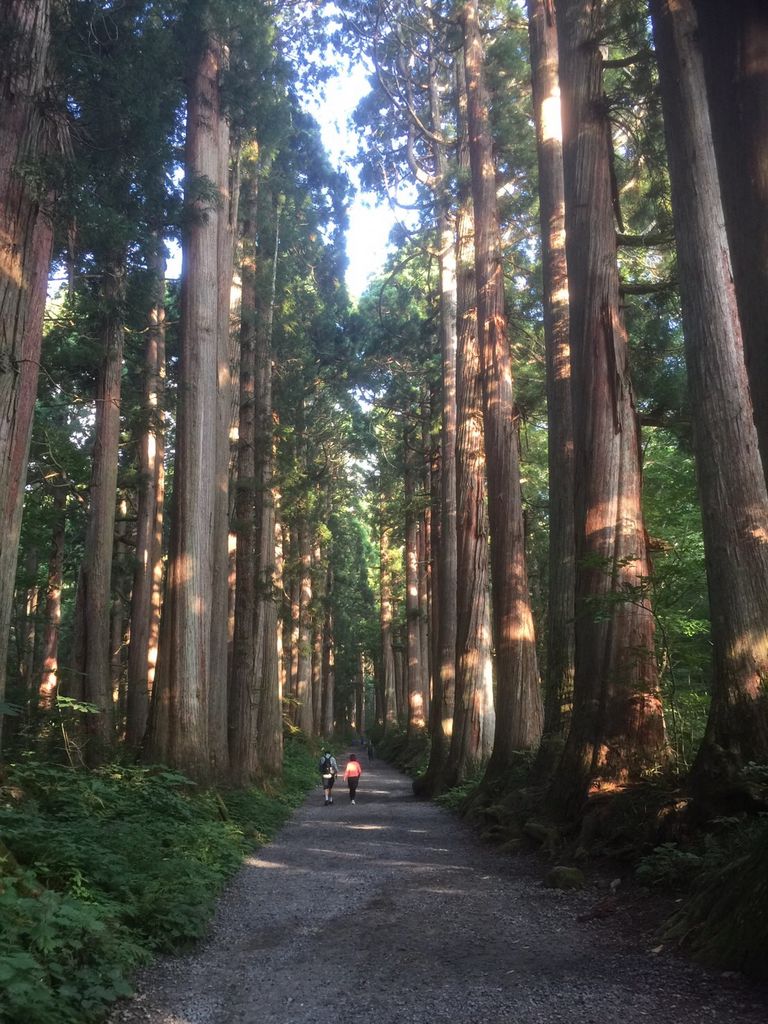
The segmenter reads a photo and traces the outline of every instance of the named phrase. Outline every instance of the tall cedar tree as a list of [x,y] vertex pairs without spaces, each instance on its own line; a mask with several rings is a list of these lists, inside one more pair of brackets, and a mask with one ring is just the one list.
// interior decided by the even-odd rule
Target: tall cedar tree
[[715,0],[698,0],[694,3],[703,55],[711,120],[749,382],[764,471],[768,481],[768,157],[765,150],[768,133],[768,6],[761,0],[742,0],[738,3],[725,5]]
[[671,180],[691,405],[695,416],[694,437],[701,502],[715,664],[712,699],[705,737],[697,758],[695,773],[702,778],[728,783],[734,770],[749,761],[768,762],[768,632],[768,498],[751,406],[739,316],[721,204],[721,196],[706,98],[704,73],[692,0],[652,0],[651,7],[659,66]]
[[496,184],[484,73],[484,57],[476,1],[461,6],[459,17],[463,33],[463,52],[468,97],[467,112],[475,227],[475,264],[485,443],[488,484],[488,504],[491,538],[491,575],[497,682],[496,725],[493,752],[485,774],[490,783],[507,775],[516,751],[536,749],[541,735],[543,717],[526,564],[517,427],[504,300],[504,286],[496,198]]
[[458,785],[490,756],[495,726],[493,699],[492,633],[488,573],[489,565],[482,393],[477,328],[477,291],[474,261],[474,224],[470,180],[470,162],[466,112],[467,100],[465,76],[462,62],[456,66],[458,119],[458,163],[460,179],[459,208],[457,218],[457,438],[456,442],[457,484],[457,560],[458,574],[456,662],[454,712],[446,785]]
[[240,278],[241,282],[241,308],[238,436],[233,530],[236,538],[236,579],[230,701],[230,770],[234,784],[246,784],[256,775],[257,761],[258,672],[256,662],[256,641],[255,622],[258,568],[256,543],[257,491],[256,471],[257,373],[256,363],[257,253],[258,151],[254,143],[243,151],[242,213]]
[[[51,0],[31,4],[26,0],[7,0],[0,11],[0,38],[4,42],[0,71],[0,704],[4,699],[8,640],[21,521],[22,505],[37,383],[47,279],[52,246],[51,198],[41,181],[41,163],[51,151],[54,132],[46,111],[51,15]],[[0,712],[0,739],[3,718]]]
[[213,531],[217,472],[218,352],[220,282],[218,220],[225,208],[221,200],[229,182],[222,181],[222,150],[230,151],[220,123],[223,118],[220,78],[223,61],[223,44],[216,36],[202,31],[197,47],[192,51],[185,148],[187,221],[184,242],[185,265],[181,297],[180,381],[171,537],[167,590],[161,633],[157,684],[154,693],[147,754],[201,779],[209,777],[208,713],[213,573]]
[[140,473],[137,515],[135,567],[131,597],[131,619],[127,690],[126,743],[131,749],[138,750],[144,738],[157,662],[163,577],[164,457],[165,448],[164,397],[166,368],[165,347],[165,260],[155,239],[155,251],[151,253],[148,261],[152,278],[151,292],[152,298],[147,324],[144,368],[142,432],[139,441],[139,469]]
[[439,544],[435,545],[437,558],[437,583],[434,609],[437,622],[434,633],[436,644],[433,701],[430,718],[431,749],[427,772],[418,782],[418,791],[426,796],[443,790],[454,715],[457,618],[457,544],[456,465],[457,398],[456,389],[457,331],[457,295],[455,233],[455,219],[452,214],[448,162],[443,133],[442,93],[445,89],[438,76],[443,59],[440,55],[430,55],[428,87],[434,174],[431,182],[435,197],[439,270],[439,326],[442,384],[442,407],[440,441],[439,507]]
[[575,558],[573,436],[567,268],[565,234],[565,203],[562,155],[562,136],[557,39],[554,4],[545,0],[528,0],[534,115],[536,130],[539,179],[538,184],[541,234],[547,398],[549,504],[549,561],[547,607],[547,649],[544,728],[539,765],[544,770],[554,767],[555,754],[567,734],[573,693]]
[[602,93],[602,59],[599,42],[602,23],[600,0],[563,0],[557,6],[562,112],[574,423],[576,527],[576,598],[574,706],[570,732],[551,794],[557,812],[577,817],[591,787],[637,779],[644,770],[665,761],[666,743],[654,648],[654,622],[646,587],[650,569],[641,504],[641,471],[638,423],[628,365],[628,340],[620,309],[610,164],[611,130]]

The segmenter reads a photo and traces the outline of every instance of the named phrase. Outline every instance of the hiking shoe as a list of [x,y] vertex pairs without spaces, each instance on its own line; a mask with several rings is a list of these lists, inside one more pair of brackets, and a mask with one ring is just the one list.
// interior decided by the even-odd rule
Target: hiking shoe
[[354,806],[356,802],[353,798],[351,801],[352,806],[353,804]]

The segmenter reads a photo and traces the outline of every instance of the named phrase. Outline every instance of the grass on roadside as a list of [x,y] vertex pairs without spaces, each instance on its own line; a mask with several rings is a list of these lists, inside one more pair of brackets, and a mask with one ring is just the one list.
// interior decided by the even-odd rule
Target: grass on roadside
[[90,773],[33,761],[8,767],[0,783],[0,1020],[5,1024],[86,1024],[101,1019],[112,1001],[130,993],[130,973],[157,952],[181,949],[205,935],[217,895],[248,849],[269,841],[316,780],[315,757],[302,742],[287,742],[283,780],[267,788],[228,792],[200,791],[181,774],[159,767],[113,765]]

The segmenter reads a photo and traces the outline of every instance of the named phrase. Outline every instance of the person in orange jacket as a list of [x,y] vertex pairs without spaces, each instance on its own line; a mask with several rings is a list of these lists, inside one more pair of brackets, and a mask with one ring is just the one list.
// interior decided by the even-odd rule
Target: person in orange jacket
[[360,777],[362,773],[361,765],[354,754],[350,754],[348,760],[343,777],[348,783],[351,804],[355,805],[355,797]]

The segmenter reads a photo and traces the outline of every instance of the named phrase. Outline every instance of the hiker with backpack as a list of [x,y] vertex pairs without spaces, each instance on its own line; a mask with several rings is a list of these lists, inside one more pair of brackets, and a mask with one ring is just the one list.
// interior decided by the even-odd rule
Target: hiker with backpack
[[333,804],[332,790],[336,775],[338,774],[338,765],[330,750],[324,749],[318,766],[322,779],[324,798],[324,805]]
[[348,760],[344,774],[344,779],[348,785],[351,804],[355,805],[355,797],[360,777],[362,773],[362,768],[355,754],[350,754]]

